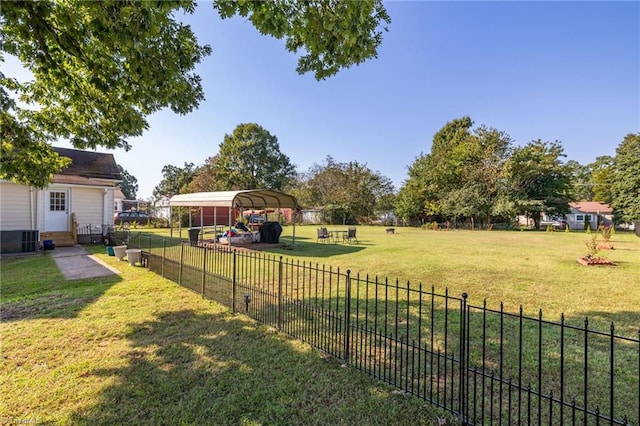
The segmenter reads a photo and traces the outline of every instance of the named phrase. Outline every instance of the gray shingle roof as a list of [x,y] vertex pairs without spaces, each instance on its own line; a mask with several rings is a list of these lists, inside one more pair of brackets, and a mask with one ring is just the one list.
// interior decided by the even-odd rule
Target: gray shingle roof
[[71,165],[59,173],[61,175],[69,175],[80,176],[88,178],[93,178],[117,180],[122,180],[117,164],[112,154],[78,150],[65,148],[53,147],[54,150],[61,156],[70,158],[72,161]]

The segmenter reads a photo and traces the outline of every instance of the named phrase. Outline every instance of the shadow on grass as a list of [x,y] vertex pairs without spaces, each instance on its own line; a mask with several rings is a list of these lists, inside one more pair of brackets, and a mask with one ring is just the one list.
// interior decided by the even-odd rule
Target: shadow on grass
[[288,248],[268,248],[262,251],[270,253],[277,253],[286,255],[293,251],[296,256],[305,257],[329,257],[339,255],[354,253],[364,250],[371,245],[363,242],[349,244],[337,243],[321,243],[311,239],[308,241],[300,241],[296,236],[296,244],[291,246],[291,238],[285,237],[280,240],[289,244]]
[[31,295],[20,300],[2,304],[2,321],[7,322],[31,319],[54,318],[75,318],[84,308],[97,300],[112,286],[122,281],[119,276],[115,275],[105,278],[96,278],[73,281],[71,286],[67,285],[62,288],[41,294]]
[[112,286],[122,281],[120,275],[73,280],[66,280],[50,256],[36,255],[2,260],[2,318],[4,322],[43,318],[73,318],[88,305],[95,301]]
[[[561,414],[568,425],[573,415],[584,421],[583,403],[588,399],[588,409],[593,411],[597,405],[604,416],[611,403],[609,391],[612,382],[616,390],[613,400],[615,417],[621,421],[626,416],[632,418],[639,409],[636,395],[640,388],[638,377],[638,329],[640,314],[632,311],[614,312],[590,312],[565,318],[564,328],[560,327],[560,319],[547,318],[540,322],[537,317],[523,317],[522,324],[518,315],[470,306],[468,328],[467,352],[471,372],[488,371],[485,376],[470,373],[469,391],[473,401],[474,424],[487,424],[490,410],[495,415],[494,422],[531,411],[534,418],[547,423],[547,418],[537,417],[537,407],[541,407],[542,417],[550,411],[550,395],[564,395],[566,407]],[[448,311],[439,296],[432,306],[428,296],[419,304],[414,294],[409,307],[405,300],[395,304],[396,296],[393,286],[389,292],[390,304],[362,298],[351,305],[350,364],[362,366],[373,374],[384,374],[387,382],[418,389],[423,385],[425,394],[431,399],[455,408],[454,391],[434,385],[439,381],[426,379],[433,376],[457,385],[458,365],[449,361],[448,368],[440,354],[444,349],[451,358],[460,358],[460,304],[451,298]],[[342,355],[345,336],[344,302],[335,298],[335,284],[333,301],[304,296],[314,293],[309,290],[299,292],[301,299],[292,294],[284,297],[282,306],[283,330],[301,339]],[[251,302],[247,315],[264,319],[275,318],[278,307],[271,298],[249,288],[240,288],[240,296],[248,290]],[[520,397],[530,405],[512,404],[511,399],[515,395]],[[559,406],[553,402],[554,421],[560,421]],[[611,345],[614,345],[615,367],[610,371]],[[616,325],[614,338],[606,334],[612,321]],[[422,342],[422,350],[415,351],[408,342]],[[573,413],[569,407],[574,397],[578,411]],[[584,330],[585,316],[589,318],[587,338]],[[536,399],[536,390],[542,390],[543,400]],[[521,381],[521,391],[514,387]],[[594,421],[593,412],[586,419]],[[528,396],[528,385],[534,391]],[[585,380],[585,368],[589,374]]]
[[373,379],[353,370],[340,368],[337,364],[265,327],[257,327],[247,318],[226,313],[214,314],[185,310],[163,313],[155,320],[132,325],[132,330],[127,336],[131,343],[127,365],[121,368],[99,370],[92,373],[116,383],[104,391],[96,405],[75,413],[70,420],[75,424],[291,424],[434,424],[435,416],[417,400],[396,395],[383,385],[374,384]]

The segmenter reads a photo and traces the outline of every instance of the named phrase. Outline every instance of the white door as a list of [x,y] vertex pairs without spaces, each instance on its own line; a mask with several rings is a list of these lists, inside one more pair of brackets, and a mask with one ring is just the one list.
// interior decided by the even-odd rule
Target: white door
[[69,190],[48,190],[46,194],[45,228],[45,231],[50,232],[69,231]]

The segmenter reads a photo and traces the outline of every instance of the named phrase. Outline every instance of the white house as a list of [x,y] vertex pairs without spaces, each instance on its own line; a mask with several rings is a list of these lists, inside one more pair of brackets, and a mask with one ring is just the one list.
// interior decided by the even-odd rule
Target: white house
[[117,183],[121,182],[121,176],[114,158],[112,154],[93,152],[62,148],[53,148],[59,155],[70,158],[73,163],[60,173],[54,176],[51,184],[43,189],[18,184],[0,179],[0,230],[2,234],[1,253],[33,251],[33,241],[53,240],[57,246],[73,245],[77,243],[77,234],[79,229],[90,227],[102,230],[102,225],[113,225],[114,192]]
[[163,196],[153,202],[153,216],[157,218],[165,219],[169,220],[171,212],[171,207],[169,202],[171,198],[167,196]]
[[114,212],[116,212],[124,210],[123,205],[124,201],[126,198],[123,193],[120,187],[116,187],[114,190]]
[[608,226],[613,225],[613,210],[610,205],[598,202],[589,201],[587,202],[569,202],[570,212],[566,216],[567,225],[568,225],[570,229],[585,229],[585,221],[589,221],[589,225],[592,230],[597,229],[599,225]]

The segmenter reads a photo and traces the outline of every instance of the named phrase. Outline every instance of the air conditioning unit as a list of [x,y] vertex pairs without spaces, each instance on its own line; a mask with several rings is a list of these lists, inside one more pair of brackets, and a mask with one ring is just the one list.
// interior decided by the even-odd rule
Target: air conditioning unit
[[0,253],[4,254],[15,253],[25,253],[38,251],[39,247],[39,230],[6,230],[0,232]]

